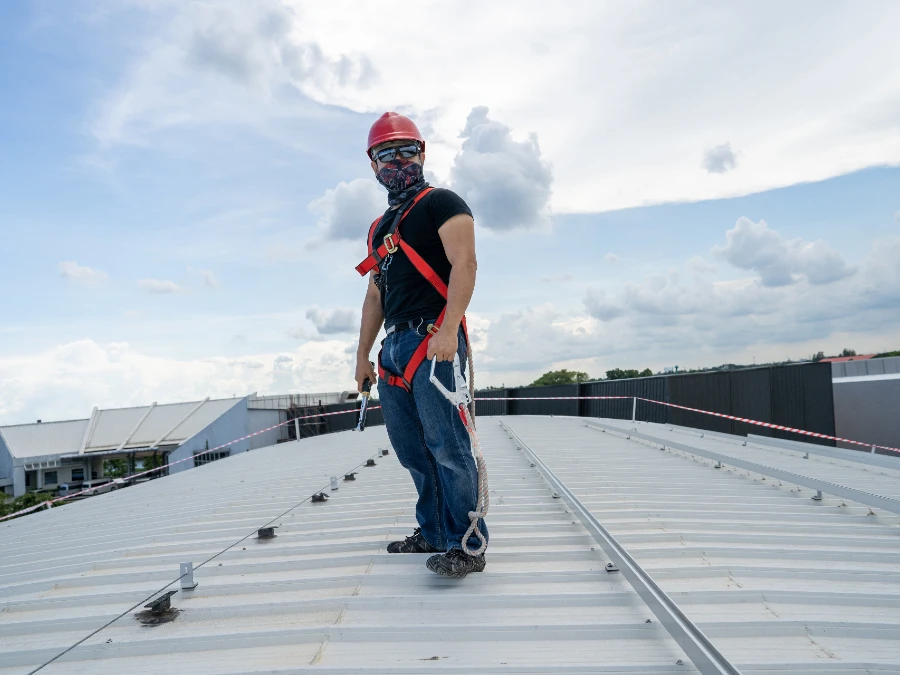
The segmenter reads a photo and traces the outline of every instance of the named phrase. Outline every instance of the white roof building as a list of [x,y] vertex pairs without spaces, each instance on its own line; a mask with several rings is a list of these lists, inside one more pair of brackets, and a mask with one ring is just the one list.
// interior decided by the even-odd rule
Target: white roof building
[[[245,398],[207,399],[201,401],[101,410],[95,408],[89,419],[58,422],[46,422],[0,427],[0,481],[13,488],[16,497],[29,489],[39,489],[79,479],[73,478],[71,468],[82,481],[99,472],[102,476],[102,458],[125,457],[138,454],[167,453],[174,459],[179,459],[189,451],[205,449],[209,440],[236,438],[247,434],[249,416]],[[250,448],[245,444],[232,450],[236,453]],[[190,448],[183,451],[184,444],[190,444]],[[47,473],[53,478],[49,481],[45,480]],[[269,437],[267,444],[275,441]]]
[[[424,568],[424,556],[386,554],[385,543],[412,533],[416,496],[410,479],[393,454],[379,455],[388,444],[383,426],[284,443],[0,525],[0,673],[49,672],[118,675],[122,672],[224,674],[325,672],[346,675],[501,673],[553,675],[707,673],[799,674],[900,673],[900,460],[759,437],[749,439],[659,425],[578,418],[479,418],[479,435],[491,477],[490,544],[485,571],[458,581],[437,577]],[[173,589],[172,610],[155,617],[142,613],[145,604]],[[192,562],[195,590],[179,590],[180,563]],[[330,491],[330,478],[352,472],[357,478]],[[257,529],[277,525],[275,539],[257,539]],[[314,505],[308,498],[324,489],[331,499]],[[673,607],[684,616],[673,624]],[[706,657],[695,648],[703,639]]]

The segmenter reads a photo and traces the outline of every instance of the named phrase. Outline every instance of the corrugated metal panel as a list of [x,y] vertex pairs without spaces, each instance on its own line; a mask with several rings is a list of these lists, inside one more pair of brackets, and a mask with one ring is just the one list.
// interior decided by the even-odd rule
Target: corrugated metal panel
[[[106,449],[116,448],[128,435],[147,412],[151,406],[144,406],[140,407],[124,408],[105,410],[98,410],[95,424],[84,450]],[[167,406],[158,406],[157,409]]]
[[[46,672],[116,675],[123,673],[301,673],[321,670],[337,674],[498,673],[565,675],[608,673],[651,675],[698,672],[689,665],[676,664],[684,655],[621,576],[607,573],[595,542],[548,488],[494,420],[482,419],[479,428],[491,478],[491,544],[486,571],[458,581],[437,577],[424,568],[425,555],[387,555],[385,542],[411,533],[416,498],[410,479],[393,454],[377,460],[377,467],[360,469],[356,482],[344,483],[326,504],[302,504],[278,521],[278,538],[263,544],[250,537],[195,571],[196,590],[177,593],[172,604],[183,612],[173,622],[153,627],[141,626],[130,613],[48,668]],[[50,658],[178,576],[178,562],[207,560],[328,484],[328,476],[342,474],[389,444],[383,427],[360,433],[333,434],[245,453],[182,473],[0,525],[0,593],[5,611],[0,614],[0,673],[20,673]]]
[[[804,426],[800,428],[810,431],[835,436],[835,427],[834,387],[832,381],[831,370],[826,364],[811,364],[802,366],[804,399]],[[835,445],[834,441],[823,441],[822,445]],[[809,437],[800,437],[801,441],[809,441]]]
[[847,363],[832,363],[832,375],[834,379],[872,375],[891,374],[900,373],[900,357],[887,357]]
[[[243,398],[208,400],[187,419],[166,436],[166,440],[179,443],[192,437],[237,405],[245,405]],[[148,442],[155,442],[158,438],[156,428],[160,428],[159,434],[165,433],[166,429],[160,420],[155,420],[152,426],[152,432],[147,434]],[[153,413],[138,432],[144,436],[144,426],[151,422]],[[132,444],[138,442],[138,433],[132,440]],[[187,414],[190,408],[182,413],[181,417]],[[180,417],[172,415],[176,422]],[[167,427],[171,429],[171,424]]]
[[[743,673],[900,673],[900,540],[897,536],[897,516],[826,495],[822,502],[811,501],[812,491],[725,466],[717,471],[709,461],[588,428],[585,420],[506,417],[505,422],[525,440],[719,648]],[[640,423],[639,430],[779,467],[890,494],[900,494],[900,471],[810,454],[806,460],[801,452],[748,445],[738,438],[731,439]],[[603,420],[627,433],[634,425],[614,420]]]
[[0,431],[13,457],[18,459],[51,455],[77,453],[89,420],[68,421],[0,427]]
[[[125,448],[147,447],[151,444],[159,441],[161,436],[167,432],[171,431],[165,439],[165,445],[177,444],[192,437],[237,404],[244,402],[242,398],[232,399],[208,400],[187,419],[173,430],[176,424],[197,407],[200,402],[191,402],[156,405],[133,435]],[[97,421],[86,446],[86,452],[116,448],[132,431],[137,423],[144,417],[151,406],[136,408],[127,408],[98,411]]]
[[[670,402],[677,404],[704,410],[729,414],[732,408],[731,398],[732,390],[729,372],[721,373],[704,373],[670,376],[669,381]],[[701,428],[726,433],[731,432],[731,420],[708,416],[697,413],[675,409],[669,409],[667,421],[677,425]]]
[[[730,372],[731,402],[731,414],[737,416],[764,422],[771,422],[770,378],[768,369],[750,369]],[[757,433],[761,435],[771,435],[771,431],[766,428],[739,422],[732,422],[730,433],[745,435],[749,433]]]
[[[633,396],[660,401],[669,401],[668,387],[668,377],[648,377],[641,378],[611,381],[594,382],[583,385],[584,394],[590,396]],[[583,416],[631,419],[633,410],[633,402],[626,400],[610,400],[606,401],[584,401],[583,406]],[[660,422],[666,421],[667,409],[663,406],[638,401],[637,414],[638,419]]]
[[[772,368],[770,376],[772,409],[772,423],[807,430],[806,409],[803,366],[798,365],[793,367]],[[800,441],[805,440],[803,436],[773,429],[773,437]]]
[[508,414],[519,415],[539,414],[546,415],[578,415],[578,401],[529,401],[528,399],[535,397],[572,397],[578,395],[578,385],[572,385],[556,385],[536,387],[526,387],[518,389],[516,395],[516,400],[510,402]]

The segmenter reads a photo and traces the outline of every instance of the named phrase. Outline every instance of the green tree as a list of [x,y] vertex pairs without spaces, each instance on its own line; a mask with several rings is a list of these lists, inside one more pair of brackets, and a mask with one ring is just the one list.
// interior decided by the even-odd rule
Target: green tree
[[813,362],[818,362],[825,358],[825,355],[823,351],[818,351],[812,358]]
[[848,357],[857,356],[857,355],[856,351],[851,349],[846,348],[844,349],[843,349],[840,355],[842,357]]
[[606,371],[607,379],[610,380],[616,380],[634,378],[639,377],[640,373],[635,369],[626,369],[614,368],[614,369]]
[[114,459],[104,460],[104,466],[103,471],[104,475],[113,478],[124,477],[127,473],[128,468],[126,459],[118,458],[120,459]]
[[558,371],[550,371],[544,374],[528,386],[542,386],[579,383],[588,381],[590,378],[588,373],[563,369]]
[[642,377],[648,377],[653,375],[654,374],[652,370],[648,368],[645,368],[644,370],[640,372],[639,376]]
[[39,492],[37,493],[28,493],[14,499],[10,499],[5,495],[0,495],[0,516],[4,516],[42,503],[48,501],[54,497],[51,493],[45,492]]

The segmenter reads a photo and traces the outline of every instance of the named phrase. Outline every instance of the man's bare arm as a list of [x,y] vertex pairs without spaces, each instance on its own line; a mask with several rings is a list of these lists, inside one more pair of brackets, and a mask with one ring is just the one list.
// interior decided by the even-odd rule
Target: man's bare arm
[[363,381],[368,377],[372,384],[376,384],[376,376],[370,362],[370,354],[382,324],[384,316],[381,305],[380,292],[374,282],[374,271],[370,276],[366,294],[363,305],[358,348],[357,353],[356,376],[358,391],[362,391]]
[[448,301],[443,326],[450,330],[440,330],[430,343],[427,358],[437,354],[438,360],[452,360],[457,348],[456,332],[473,294],[475,285],[477,266],[475,250],[474,222],[471,216],[463,213],[452,218],[442,225],[438,231],[443,244],[446,255],[452,266],[448,287]]

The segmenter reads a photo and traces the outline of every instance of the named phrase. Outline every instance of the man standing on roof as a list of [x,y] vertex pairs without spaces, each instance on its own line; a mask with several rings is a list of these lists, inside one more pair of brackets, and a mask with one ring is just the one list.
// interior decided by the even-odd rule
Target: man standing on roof
[[[467,430],[458,413],[429,380],[431,357],[437,357],[436,375],[445,386],[453,390],[453,358],[457,353],[465,365],[468,346],[464,315],[474,289],[476,274],[474,219],[465,201],[450,190],[430,187],[424,179],[425,142],[414,122],[392,111],[376,120],[369,133],[367,153],[378,182],[388,190],[388,210],[372,224],[369,233],[369,256],[356,270],[370,276],[363,307],[355,378],[361,392],[365,379],[376,381],[369,355],[383,322],[386,334],[379,357],[379,396],[389,437],[401,464],[410,472],[418,493],[416,512],[418,527],[409,538],[388,544],[389,553],[435,553],[425,563],[436,574],[459,578],[485,569],[485,554],[473,556],[463,551],[463,538],[470,524],[469,512],[476,510],[478,476]],[[481,543],[471,534],[467,547],[474,551]],[[487,528],[481,518],[478,527],[487,539]]]

